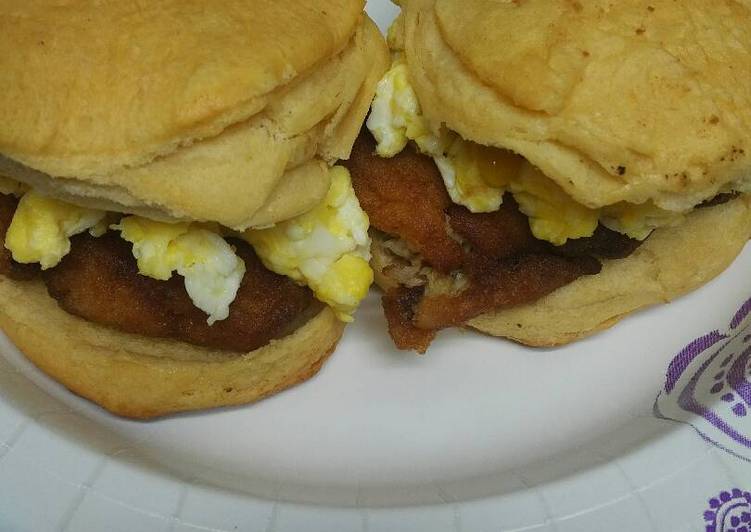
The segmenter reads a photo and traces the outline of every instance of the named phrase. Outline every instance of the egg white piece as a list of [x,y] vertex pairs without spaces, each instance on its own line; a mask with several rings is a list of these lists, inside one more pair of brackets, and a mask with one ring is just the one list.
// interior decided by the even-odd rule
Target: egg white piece
[[379,82],[376,91],[367,125],[377,142],[377,153],[383,157],[393,157],[404,149],[409,141],[427,134],[420,112],[420,108],[416,95],[408,79],[407,65],[401,60],[397,60]]
[[122,238],[133,244],[133,254],[137,261],[139,273],[160,280],[168,280],[175,271],[183,277],[186,290],[194,305],[209,315],[207,321],[210,325],[229,317],[229,306],[235,298],[245,273],[245,264],[235,253],[233,249],[222,236],[193,224],[185,223],[172,224],[154,221],[135,216],[128,216],[110,228],[120,231]]

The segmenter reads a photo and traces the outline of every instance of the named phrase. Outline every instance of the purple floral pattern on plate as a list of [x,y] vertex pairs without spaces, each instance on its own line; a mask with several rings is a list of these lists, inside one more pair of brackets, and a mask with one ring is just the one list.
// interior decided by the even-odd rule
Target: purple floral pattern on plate
[[677,354],[668,367],[666,383],[655,402],[654,411],[657,417],[691,424],[702,437],[713,444],[742,459],[751,461],[751,300],[748,300],[734,316],[726,332],[714,331],[693,341]]
[[707,509],[703,514],[706,532],[751,532],[751,493],[736,488],[731,491],[724,491],[715,497],[709,499]]

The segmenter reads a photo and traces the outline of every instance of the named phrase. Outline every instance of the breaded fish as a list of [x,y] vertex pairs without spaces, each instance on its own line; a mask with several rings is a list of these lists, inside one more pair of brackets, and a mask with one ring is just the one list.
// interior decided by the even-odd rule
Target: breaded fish
[[437,330],[463,324],[475,317],[488,312],[535,301],[584,275],[598,274],[602,268],[598,258],[628,257],[641,243],[600,226],[591,238],[570,241],[560,248],[534,238],[527,219],[511,195],[507,195],[499,210],[491,213],[474,213],[451,202],[440,174],[432,159],[409,147],[392,159],[377,157],[371,134],[364,130],[357,141],[348,165],[356,193],[374,228],[386,235],[374,238],[374,254],[381,265],[380,279],[389,279],[383,304],[392,337],[399,348],[425,352]]
[[[245,264],[246,272],[236,298],[231,305],[229,317],[208,326],[206,315],[193,304],[185,289],[182,278],[176,275],[166,282],[140,275],[129,244],[112,231],[97,239],[85,233],[72,238],[70,252],[57,267],[42,272],[35,266],[19,264],[13,261],[9,251],[3,247],[0,253],[0,274],[23,280],[38,278],[45,282],[49,293],[64,310],[79,317],[126,332],[151,337],[171,338],[195,345],[237,352],[249,352],[293,331],[321,308],[308,288],[299,286],[290,279],[267,270],[247,243],[237,240],[230,241]],[[3,240],[17,203],[12,196],[0,196],[0,236]]]

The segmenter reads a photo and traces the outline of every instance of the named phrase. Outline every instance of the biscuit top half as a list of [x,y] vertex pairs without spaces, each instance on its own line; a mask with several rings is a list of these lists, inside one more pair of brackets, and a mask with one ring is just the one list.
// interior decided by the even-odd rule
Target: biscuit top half
[[127,2],[108,0],[4,0],[0,15],[0,145],[0,175],[22,181],[45,192],[82,205],[147,215],[153,218],[213,221],[238,229],[280,221],[312,207],[328,190],[327,164],[347,156],[369,104],[374,85],[386,66],[387,52],[380,34],[363,12],[364,0],[161,0],[150,2]]
[[638,0],[623,2],[600,0],[402,0],[403,15],[397,27],[397,47],[404,48],[413,83],[426,116],[435,128],[444,125],[471,141],[513,150],[528,159],[581,203],[595,208],[623,201],[639,204],[652,199],[659,206],[673,210],[687,209],[723,191],[749,189],[751,182],[751,4],[729,0]]

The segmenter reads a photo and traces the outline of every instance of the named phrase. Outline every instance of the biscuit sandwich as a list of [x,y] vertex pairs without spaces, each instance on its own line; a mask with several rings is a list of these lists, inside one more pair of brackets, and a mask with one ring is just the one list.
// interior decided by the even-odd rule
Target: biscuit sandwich
[[751,233],[751,94],[751,9],[742,2],[701,0],[612,2],[450,0],[403,0],[399,17],[388,34],[394,64],[378,86],[371,114],[348,164],[357,195],[372,224],[375,281],[385,290],[383,301],[391,335],[399,348],[425,351],[439,329],[461,326],[533,346],[559,346],[605,329],[636,309],[669,301],[704,284],[724,270],[742,250]]
[[380,32],[364,13],[362,0],[222,0],[215,2],[163,0],[142,4],[109,1],[37,2],[5,0],[0,11],[0,188],[0,327],[33,363],[72,391],[121,416],[147,418],[183,411],[249,403],[314,376],[334,348],[372,281],[367,218],[354,195],[349,175],[336,161],[347,158],[369,108],[378,81],[388,67],[388,50]]

